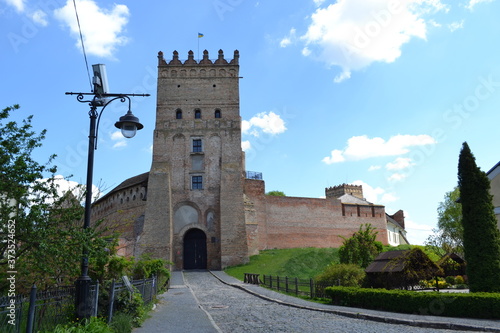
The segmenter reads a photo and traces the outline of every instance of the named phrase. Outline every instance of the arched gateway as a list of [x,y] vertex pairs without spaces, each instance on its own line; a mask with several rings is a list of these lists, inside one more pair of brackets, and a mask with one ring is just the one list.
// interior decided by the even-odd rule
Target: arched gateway
[[199,229],[191,229],[184,235],[183,256],[184,259],[183,268],[187,270],[190,269],[207,269],[207,250],[206,233]]

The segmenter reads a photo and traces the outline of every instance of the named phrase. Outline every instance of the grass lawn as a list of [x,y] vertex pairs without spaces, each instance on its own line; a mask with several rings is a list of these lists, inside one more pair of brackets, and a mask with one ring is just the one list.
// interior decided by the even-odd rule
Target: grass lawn
[[281,277],[295,277],[304,279],[313,278],[324,270],[332,262],[339,263],[338,248],[295,248],[293,249],[267,250],[260,251],[259,255],[252,256],[248,264],[229,267],[225,269],[226,273],[241,280],[244,278],[244,273],[251,273],[265,275],[278,275]]
[[[251,256],[248,264],[229,267],[225,269],[226,273],[240,280],[244,280],[244,273],[250,273],[264,275],[271,275],[275,276],[305,279],[314,278],[324,270],[330,263],[339,263],[338,248],[293,248],[291,249],[282,249],[266,250],[260,251],[260,255]],[[407,250],[417,246],[430,255],[432,260],[436,261],[439,257],[429,252],[423,246],[401,245],[397,247],[384,246],[383,252],[393,250]]]

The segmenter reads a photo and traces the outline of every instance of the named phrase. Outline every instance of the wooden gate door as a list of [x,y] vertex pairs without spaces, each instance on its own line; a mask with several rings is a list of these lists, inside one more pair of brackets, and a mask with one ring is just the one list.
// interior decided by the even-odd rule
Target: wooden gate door
[[184,239],[184,269],[207,269],[207,254],[206,235],[202,230],[198,229],[191,229],[185,234]]

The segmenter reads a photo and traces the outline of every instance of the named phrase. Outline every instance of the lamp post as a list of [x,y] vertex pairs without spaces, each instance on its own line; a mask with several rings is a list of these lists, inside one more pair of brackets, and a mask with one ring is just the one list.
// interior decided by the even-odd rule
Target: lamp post
[[[100,119],[103,112],[110,103],[119,99],[122,103],[128,101],[128,112],[115,123],[115,127],[121,129],[122,134],[127,138],[131,138],[136,135],[136,131],[142,129],[143,127],[138,118],[133,115],[131,111],[131,101],[130,96],[137,96],[146,97],[150,94],[115,94],[100,92],[96,88],[94,93],[82,93],[66,92],[66,95],[77,95],[78,102],[90,104],[90,109],[89,113],[90,121],[88,155],[86,186],[85,208],[83,228],[85,232],[90,226],[92,198],[92,190],[94,159],[94,152],[97,148],[97,138]],[[89,301],[91,280],[88,274],[89,264],[88,260],[89,252],[89,244],[83,244],[83,249],[81,265],[81,275],[75,283],[76,287],[75,309],[77,318],[81,319],[90,317],[91,303]],[[94,96],[90,99],[86,99],[85,96]],[[99,112],[98,107],[103,107]]]

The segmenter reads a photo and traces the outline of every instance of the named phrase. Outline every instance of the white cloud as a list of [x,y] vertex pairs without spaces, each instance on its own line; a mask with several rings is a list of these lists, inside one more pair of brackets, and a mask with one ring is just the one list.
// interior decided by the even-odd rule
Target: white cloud
[[432,231],[433,227],[429,225],[423,224],[418,223],[414,221],[408,216],[408,212],[405,212],[405,229],[407,232],[407,238],[411,244],[416,245],[423,245],[428,237],[433,233]]
[[32,20],[36,23],[44,27],[48,25],[47,15],[44,11],[40,10],[38,10],[31,14],[31,16]]
[[386,204],[397,201],[399,199],[395,194],[391,193],[384,193],[381,198],[380,201],[381,203]]
[[[83,204],[85,199],[86,186],[77,182],[66,179],[63,175],[55,175],[54,178],[54,183],[56,187],[58,196],[63,196],[65,193],[70,192]],[[96,200],[100,197],[102,193],[98,187],[92,184],[92,200]],[[48,177],[43,179],[37,180],[39,182],[48,182]],[[53,199],[50,200],[52,203]]]
[[116,141],[112,148],[114,149],[118,148],[122,148],[127,146],[127,142],[125,136],[124,138],[120,130],[117,131],[113,132],[111,135],[111,140]]
[[323,162],[327,164],[331,164],[335,163],[344,162],[345,160],[343,153],[341,150],[332,150],[331,153],[331,155],[326,157],[322,159]]
[[32,21],[43,27],[48,26],[47,13],[40,9],[32,9],[37,7],[27,5],[27,0],[4,0],[7,4],[15,8],[18,13],[22,13],[29,17]]
[[9,5],[13,6],[16,10],[18,12],[24,12],[25,8],[25,0],[5,0],[5,2]]
[[461,22],[453,22],[450,24],[448,24],[448,27],[451,32],[453,32],[459,29],[463,28],[464,24],[464,20],[459,21]]
[[407,178],[408,175],[400,173],[395,173],[388,177],[388,181],[392,182],[396,182],[401,181]]
[[389,170],[400,170],[408,168],[414,165],[414,164],[410,158],[397,157],[393,162],[391,162],[386,164],[386,169]]
[[313,0],[316,5],[316,6],[320,6],[325,0]]
[[348,139],[347,146],[342,150],[335,149],[331,151],[331,155],[322,159],[323,163],[330,164],[347,161],[352,161],[361,160],[374,157],[387,156],[394,156],[406,154],[410,151],[409,147],[435,144],[437,143],[435,139],[428,135],[399,135],[393,136],[387,141],[379,137],[369,138],[365,135],[361,136],[355,136]]
[[251,149],[251,145],[250,141],[246,140],[241,142],[241,146],[243,151],[247,151],[247,150]]
[[362,185],[363,191],[363,195],[367,201],[376,204],[380,204],[384,205],[395,201],[399,199],[394,194],[387,192],[383,188],[379,187],[375,188],[365,182],[361,180],[356,180],[351,184],[358,185]]
[[350,78],[351,76],[351,72],[348,70],[344,69],[341,74],[337,75],[334,79],[335,84],[336,83],[339,83],[345,80]]
[[478,4],[483,3],[489,3],[495,1],[493,0],[470,0],[467,6],[465,7],[472,11],[474,7]]
[[426,15],[441,11],[447,11],[448,7],[437,0],[411,0],[399,1],[377,0],[338,0],[337,2],[326,7],[319,7],[311,16],[311,22],[307,31],[300,39],[307,45],[301,53],[326,63],[330,66],[339,66],[343,71],[335,78],[335,82],[340,82],[349,78],[352,71],[359,70],[368,66],[374,62],[394,62],[401,54],[401,47],[413,38],[426,39],[427,29]]
[[434,20],[429,20],[428,22],[431,26],[436,27],[438,28],[442,26],[443,25],[439,23]]
[[291,28],[289,35],[283,38],[280,43],[280,46],[284,48],[288,46],[293,43],[291,42],[296,39],[296,30],[295,28]]
[[241,125],[242,127],[242,133],[252,135],[258,137],[261,132],[273,135],[279,134],[285,132],[286,128],[284,120],[278,115],[271,111],[267,113],[265,112],[260,113],[250,119],[249,121],[243,120]]
[[381,169],[381,166],[377,165],[373,165],[369,167],[368,171],[375,171]]
[[126,147],[127,145],[126,141],[125,140],[121,140],[121,141],[116,142],[113,146],[112,148],[114,149]]
[[306,47],[305,46],[302,50],[302,55],[307,56],[308,56],[312,53],[311,50]]
[[[95,1],[91,0],[77,0],[76,4],[78,11],[86,51],[90,54],[103,57],[113,58],[117,47],[125,44],[129,41],[123,34],[129,18],[129,11],[127,6],[118,4],[114,4],[112,9],[104,9],[99,7]],[[70,28],[71,34],[77,41],[75,45],[79,48],[81,47],[78,27],[73,2],[68,0],[65,6],[54,11],[55,17]]]

